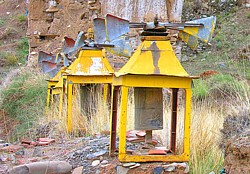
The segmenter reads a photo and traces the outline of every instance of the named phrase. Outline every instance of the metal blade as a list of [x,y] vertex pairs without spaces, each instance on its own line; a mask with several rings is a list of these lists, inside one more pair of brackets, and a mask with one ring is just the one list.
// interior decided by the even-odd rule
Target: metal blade
[[69,62],[67,57],[62,53],[60,55],[61,59],[63,59],[63,66],[65,67],[69,66]]
[[121,37],[117,39],[112,41],[112,42],[109,43],[115,46],[113,47],[109,47],[105,48],[107,49],[113,53],[117,55],[127,57],[131,57],[133,50],[131,45],[129,41],[130,40],[126,40],[125,37]]
[[85,42],[86,38],[83,31],[81,31],[78,35],[75,43],[74,48],[75,51],[79,49],[80,48],[85,45]]
[[106,19],[106,25],[107,39],[108,41],[112,41],[129,32],[129,21],[112,15],[111,14],[107,14]]
[[75,41],[74,39],[68,37],[64,37],[63,44],[62,52],[65,54],[67,54],[73,50],[74,49]]
[[58,72],[59,72],[61,68],[59,67],[57,67],[57,68],[49,72],[50,77],[55,77]]
[[192,49],[196,49],[198,46],[198,38],[191,35],[182,31],[179,31],[179,38],[186,43],[187,43],[188,46]]
[[212,36],[216,23],[216,18],[215,16],[211,16],[211,17],[199,19],[192,21],[186,22],[189,23],[198,24],[202,24],[205,26],[201,27],[184,27],[183,33],[184,32],[197,38],[204,42],[209,42],[211,40]]
[[94,21],[94,38],[96,43],[104,43],[106,40],[106,32],[105,19],[101,18],[95,18]]
[[57,69],[57,64],[55,63],[50,62],[46,61],[42,61],[42,69],[43,73],[47,73],[52,71],[56,69]]
[[38,56],[38,62],[41,63],[44,61],[48,61],[54,63],[56,62],[56,56],[51,53],[47,53],[43,51],[39,51]]

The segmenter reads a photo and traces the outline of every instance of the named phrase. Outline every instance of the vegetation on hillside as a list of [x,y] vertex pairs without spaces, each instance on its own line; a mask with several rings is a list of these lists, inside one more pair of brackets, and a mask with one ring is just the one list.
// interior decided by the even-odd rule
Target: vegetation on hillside
[[[250,61],[248,56],[249,52],[249,42],[250,38],[249,31],[250,14],[246,11],[235,7],[229,12],[221,12],[217,17],[217,25],[212,46],[206,48],[205,52],[199,52],[192,57],[190,56],[188,61],[183,63],[185,69],[192,75],[196,75],[201,73],[206,70],[211,70],[219,72],[207,79],[202,79],[194,80],[193,97],[192,122],[191,129],[191,159],[190,161],[191,173],[208,173],[212,171],[218,173],[223,167],[224,152],[219,147],[221,137],[220,130],[222,129],[224,118],[231,112],[237,112],[243,108],[250,109],[250,89],[248,83],[250,79]],[[13,142],[24,137],[34,138],[35,134],[34,128],[37,128],[39,120],[45,120],[44,125],[58,117],[58,107],[54,107],[48,115],[45,114],[45,107],[47,92],[47,83],[44,75],[42,75],[35,70],[22,67],[21,72],[12,79],[10,85],[6,88],[0,91],[0,120],[4,120],[1,125],[4,129],[8,139]],[[74,102],[74,124],[81,122],[80,125],[84,127],[84,135],[92,134],[102,129],[108,129],[108,125],[109,120],[106,106],[101,105],[102,101],[102,97],[98,95],[97,100],[100,101],[96,112],[90,120],[82,119],[83,115],[78,108],[80,107],[80,103]],[[6,69],[20,65],[24,65],[28,51],[28,39],[24,37],[18,41],[16,52],[5,52],[0,55],[4,60],[4,65]],[[65,119],[63,122],[59,122],[57,128],[65,131]],[[20,22],[26,21],[25,17],[20,15],[16,19]],[[5,21],[0,18],[0,27],[4,25]],[[62,116],[66,118],[65,107]],[[58,99],[54,104],[58,106]],[[102,125],[106,123],[106,128]]]

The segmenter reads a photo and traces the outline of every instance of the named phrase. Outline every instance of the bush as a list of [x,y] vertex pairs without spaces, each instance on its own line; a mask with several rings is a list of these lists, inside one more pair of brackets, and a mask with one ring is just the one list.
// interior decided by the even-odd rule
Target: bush
[[17,65],[18,61],[18,59],[15,54],[11,53],[6,53],[5,57],[5,61],[4,62],[6,63],[3,63],[7,66],[13,66]]
[[209,80],[210,92],[213,96],[227,98],[227,97],[231,97],[232,99],[236,98],[240,98],[244,96],[245,95],[245,91],[247,87],[245,83],[241,81],[239,81],[230,75],[226,74],[219,74],[212,76]]
[[24,136],[27,137],[28,134],[32,126],[38,118],[44,115],[46,99],[47,85],[42,77],[42,76],[37,75],[25,72],[20,75],[14,78],[12,82],[8,88],[2,90],[1,96],[2,100],[2,104],[0,105],[0,109],[4,110],[7,115],[18,123],[15,127],[13,132],[9,136],[12,140],[16,140]]
[[21,14],[17,16],[18,21],[21,22],[25,22],[27,18],[26,17],[25,15]]
[[206,98],[209,94],[209,87],[207,83],[203,80],[201,79],[196,80],[194,81],[193,96],[195,100],[201,100]]
[[243,99],[248,96],[249,96],[250,91],[249,87],[245,82],[237,80],[237,79],[232,76],[228,74],[218,74],[214,75],[210,78],[205,80],[199,79],[194,81],[193,96],[195,100],[201,100],[210,97],[214,99],[219,98],[220,98]]
[[29,47],[28,38],[24,37],[23,36],[19,43],[17,49],[17,54],[19,59],[19,63],[24,64],[25,64],[26,60],[26,57],[29,53]]

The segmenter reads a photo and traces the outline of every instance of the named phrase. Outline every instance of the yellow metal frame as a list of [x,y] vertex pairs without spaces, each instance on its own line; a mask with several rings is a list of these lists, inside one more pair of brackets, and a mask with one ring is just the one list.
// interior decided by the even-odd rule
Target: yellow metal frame
[[[129,60],[116,74],[115,72],[116,77],[113,81],[113,86],[120,86],[121,88],[120,120],[119,149],[118,159],[122,162],[151,162],[155,161],[170,162],[174,162],[189,161],[190,155],[190,129],[191,107],[191,99],[192,93],[191,89],[192,79],[197,78],[189,76],[176,57],[171,45],[167,37],[157,36],[147,36],[143,37],[143,41]],[[173,154],[165,155],[130,155],[126,154],[126,135],[127,113],[128,91],[129,87],[140,87],[163,88],[180,88],[186,90],[186,101],[184,121],[184,142],[183,153],[177,155]]]
[[[68,103],[67,112],[67,132],[71,132],[73,131],[72,122],[72,115],[73,97],[73,84],[103,84],[105,85],[112,84],[113,79],[113,75],[99,76],[84,76],[68,75],[67,78],[67,105]],[[104,86],[104,95],[105,94],[107,95],[107,89],[105,89],[108,86]],[[107,101],[107,96],[103,102],[106,103]]]
[[[161,76],[151,76],[143,75],[139,76],[133,75],[122,76],[114,79],[113,86],[121,86],[121,95],[120,118],[120,123],[119,146],[119,153],[118,157],[121,162],[150,162],[157,161],[172,162],[176,162],[189,161],[190,155],[190,130],[191,108],[191,100],[192,92],[191,87],[192,79],[190,78],[181,77]],[[167,88],[181,88],[185,89],[186,93],[186,98],[184,130],[184,149],[182,154],[178,155],[172,155],[174,154],[166,155],[130,155],[126,154],[126,135],[127,113],[128,91],[129,87],[144,87]]]
[[49,107],[53,102],[53,98],[54,98],[53,96],[57,94],[60,94],[60,87],[58,87],[59,82],[60,84],[62,74],[66,69],[66,67],[63,67],[52,79],[47,80],[48,82],[47,94],[46,107],[46,113],[48,113]]
[[102,50],[83,50],[79,53],[79,57],[75,60],[67,70],[66,72],[67,80],[67,105],[68,103],[67,110],[67,132],[70,132],[69,133],[73,131],[72,123],[72,119],[73,93],[73,85],[76,84],[104,84],[104,97],[106,97],[104,101],[106,104],[107,100],[108,84],[112,84],[114,71],[113,70],[105,56],[105,51],[104,49]]
[[53,89],[52,89],[58,82],[59,81],[48,80],[47,94],[46,105],[46,112],[47,114],[50,106],[53,102]]

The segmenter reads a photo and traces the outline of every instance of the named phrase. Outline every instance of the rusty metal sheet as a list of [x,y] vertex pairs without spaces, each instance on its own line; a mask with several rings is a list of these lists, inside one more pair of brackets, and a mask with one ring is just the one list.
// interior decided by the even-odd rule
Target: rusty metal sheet
[[38,62],[41,63],[44,61],[51,62],[51,63],[55,63],[56,61],[56,56],[51,53],[48,53],[43,51],[39,51],[38,56]]
[[43,61],[42,64],[42,71],[45,73],[47,73],[53,70],[57,69],[57,67],[56,63],[54,63],[47,61]]
[[74,39],[68,37],[64,37],[62,51],[64,54],[68,54],[70,52],[74,49],[75,41]]

